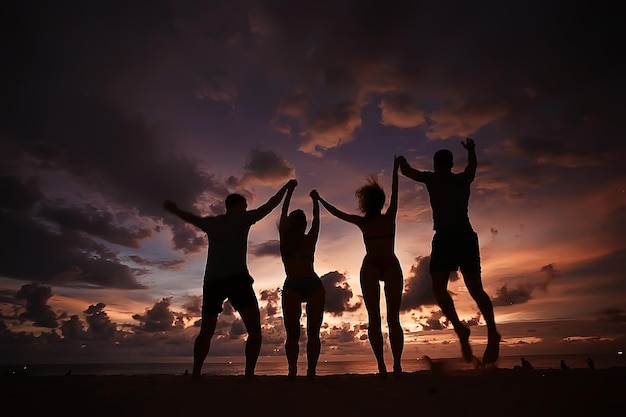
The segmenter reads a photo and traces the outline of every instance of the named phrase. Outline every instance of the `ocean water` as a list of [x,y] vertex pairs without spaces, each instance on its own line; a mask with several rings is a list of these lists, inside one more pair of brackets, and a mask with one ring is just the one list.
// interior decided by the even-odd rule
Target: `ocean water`
[[[192,370],[192,362],[171,363],[122,363],[88,364],[22,364],[0,365],[0,375],[7,375],[13,373],[34,376],[91,375],[182,375]],[[596,355],[530,355],[525,357],[537,369],[559,369],[561,359],[571,368],[588,368],[586,361],[590,356],[595,363],[596,369],[616,367],[626,367],[626,355],[618,354],[600,354]],[[372,358],[355,360],[319,360],[317,371],[318,376],[350,374],[372,374],[377,372],[376,362]],[[243,358],[219,358],[209,357],[203,367],[203,375],[219,375],[230,376],[243,374],[244,364]],[[260,357],[256,369],[256,375],[274,376],[287,374],[287,359],[275,357],[268,358]],[[408,372],[425,371],[429,369],[428,363],[422,358],[403,359],[403,371]],[[497,367],[503,369],[511,369],[521,364],[519,356],[502,356],[497,363]],[[437,359],[433,360],[444,362],[449,369],[470,370],[472,366],[465,363],[459,358]],[[306,372],[306,364],[303,360],[299,365],[299,374],[303,376]],[[391,361],[387,361],[389,371],[391,371]]]

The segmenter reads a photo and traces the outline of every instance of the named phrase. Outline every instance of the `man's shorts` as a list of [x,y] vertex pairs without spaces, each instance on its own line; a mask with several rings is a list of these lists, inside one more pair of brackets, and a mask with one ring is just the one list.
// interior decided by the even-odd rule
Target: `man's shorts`
[[432,247],[429,272],[456,271],[460,268],[462,273],[467,272],[469,273],[481,271],[478,237],[475,231],[469,228],[458,228],[441,230],[437,230],[434,235],[432,241]]
[[232,275],[222,279],[212,281],[206,279],[203,286],[203,294],[202,315],[213,314],[220,314],[223,310],[223,302],[228,299],[233,308],[238,311],[252,305],[259,305],[256,296],[252,287],[253,279],[247,272]]

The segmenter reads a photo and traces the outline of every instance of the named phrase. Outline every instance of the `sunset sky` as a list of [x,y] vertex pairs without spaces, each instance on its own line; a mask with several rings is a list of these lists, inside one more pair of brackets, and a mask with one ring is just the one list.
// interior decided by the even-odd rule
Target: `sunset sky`
[[[617,11],[589,8],[573,2],[349,1],[9,1],[2,4],[2,80],[0,136],[0,363],[190,359],[200,320],[201,290],[207,250],[206,236],[162,209],[163,199],[173,200],[183,209],[203,215],[222,214],[224,197],[235,191],[247,197],[249,208],[257,208],[291,178],[299,180],[291,204],[311,215],[310,189],[317,189],[322,197],[344,211],[358,213],[354,191],[374,174],[389,195],[394,155],[404,155],[415,169],[432,170],[432,153],[444,147],[455,152],[455,172],[464,169],[467,159],[461,140],[475,138],[479,166],[470,201],[469,216],[480,240],[484,287],[493,299],[504,355],[616,352],[626,348],[626,147],[623,130],[625,86],[622,51],[617,48]],[[433,220],[425,187],[400,175],[396,246],[406,282],[401,321],[405,331],[405,356],[459,357],[461,348],[431,294],[428,266]],[[358,228],[332,217],[323,208],[315,267],[328,292],[322,335],[322,356],[371,354],[358,274],[365,249]],[[280,207],[250,229],[248,262],[261,308],[264,341],[261,355],[283,356],[284,333],[279,290],[285,277],[277,246]],[[209,355],[243,356],[244,326],[236,313],[226,304]],[[449,285],[462,318],[471,327],[474,352],[481,357],[486,341],[485,324],[461,280],[454,276]]]

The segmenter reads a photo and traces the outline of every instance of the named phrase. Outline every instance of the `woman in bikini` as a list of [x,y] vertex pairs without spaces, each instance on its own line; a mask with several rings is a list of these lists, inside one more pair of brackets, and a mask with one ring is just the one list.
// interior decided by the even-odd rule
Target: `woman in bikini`
[[297,372],[297,363],[299,354],[300,322],[302,311],[302,303],[306,303],[307,335],[307,376],[312,380],[316,374],[316,368],[320,353],[321,345],[319,333],[322,322],[325,302],[325,291],[321,280],[314,270],[314,254],[319,232],[320,223],[319,216],[319,202],[313,198],[313,218],[310,230],[306,234],[307,221],[305,213],[299,209],[288,214],[293,188],[289,188],[283,203],[279,226],[280,245],[281,257],[285,268],[286,276],[282,291],[282,305],[284,325],[286,330],[286,337],[285,350],[289,368],[288,375],[289,379],[295,379]]
[[383,355],[383,340],[381,326],[380,297],[380,281],[384,282],[384,287],[387,309],[387,320],[392,354],[394,363],[393,367],[394,375],[402,374],[401,359],[404,341],[404,336],[400,321],[400,306],[403,287],[403,275],[400,264],[395,254],[395,233],[398,202],[398,175],[399,159],[395,156],[392,180],[392,192],[389,206],[383,215],[382,209],[385,203],[385,193],[375,179],[371,178],[368,183],[356,191],[356,195],[362,215],[348,214],[336,208],[320,197],[314,189],[312,197],[319,200],[330,213],[340,219],[357,225],[362,233],[366,251],[360,272],[360,282],[369,320],[368,334],[370,343],[378,364],[379,375],[384,378],[388,375]]

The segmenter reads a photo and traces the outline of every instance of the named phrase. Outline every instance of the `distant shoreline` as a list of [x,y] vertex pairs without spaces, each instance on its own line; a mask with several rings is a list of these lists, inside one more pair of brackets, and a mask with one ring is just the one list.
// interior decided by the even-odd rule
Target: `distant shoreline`
[[[182,375],[186,371],[190,372],[192,367],[191,357],[185,360],[154,362],[133,362],[75,363],[19,363],[0,365],[0,375],[12,372],[37,376],[61,376],[69,373],[77,375]],[[616,354],[610,355],[604,354],[588,355],[579,354],[575,355],[531,355],[525,356],[536,369],[560,369],[560,361],[564,360],[570,369],[589,369],[588,359],[592,358],[596,369],[626,366],[626,358]],[[317,375],[366,374],[377,372],[377,366],[372,356],[361,359],[339,357],[320,361]],[[212,357],[204,363],[203,373],[208,375],[235,376],[243,373],[244,365],[244,358],[236,357]],[[285,357],[261,357],[257,365],[256,374],[264,376],[280,376],[287,374],[287,366]],[[418,359],[407,357],[402,360],[403,370],[408,373],[429,370],[430,366],[425,356]],[[448,369],[473,370],[473,365],[464,362],[461,358],[432,358],[435,363],[445,365]],[[495,365],[499,369],[513,369],[521,365],[520,356],[502,356]],[[301,373],[306,373],[305,355],[301,355],[299,366]]]

